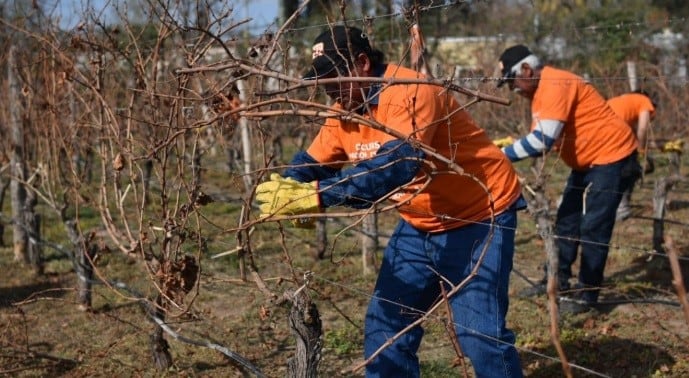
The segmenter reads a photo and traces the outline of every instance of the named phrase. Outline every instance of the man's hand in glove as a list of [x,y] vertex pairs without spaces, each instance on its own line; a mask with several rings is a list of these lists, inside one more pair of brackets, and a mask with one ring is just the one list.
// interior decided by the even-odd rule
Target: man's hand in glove
[[270,175],[270,180],[260,184],[257,186],[255,199],[259,203],[260,215],[262,217],[273,215],[297,215],[301,214],[319,212],[319,198],[317,188],[317,182],[303,183],[290,178],[284,178],[276,173]]
[[502,138],[493,140],[493,142],[497,147],[502,148],[510,145],[514,143],[514,139],[510,136],[509,136]]

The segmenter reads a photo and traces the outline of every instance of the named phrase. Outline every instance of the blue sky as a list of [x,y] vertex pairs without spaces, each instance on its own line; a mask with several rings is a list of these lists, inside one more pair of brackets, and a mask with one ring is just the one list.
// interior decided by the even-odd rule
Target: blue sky
[[[238,20],[248,18],[253,19],[249,26],[257,28],[263,28],[273,22],[278,17],[279,7],[277,0],[230,0],[225,3],[233,7],[233,12],[234,18]],[[54,0],[56,5],[56,9],[61,18],[61,26],[67,28],[73,27],[78,23],[85,5],[89,4],[98,14],[102,13],[107,19],[108,15],[113,13],[109,10],[115,1],[111,0]],[[115,0],[121,4],[124,0]]]

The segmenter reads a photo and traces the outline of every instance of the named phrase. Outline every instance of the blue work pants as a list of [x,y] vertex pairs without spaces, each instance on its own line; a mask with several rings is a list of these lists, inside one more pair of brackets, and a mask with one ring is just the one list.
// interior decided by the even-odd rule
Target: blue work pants
[[[490,222],[478,223],[439,233],[420,232],[403,220],[399,223],[386,248],[373,296],[366,315],[364,348],[365,358],[369,357],[392,337],[416,320],[438,300],[441,293],[440,284],[444,285],[446,292],[451,290],[446,281],[456,285],[466,279],[478,264],[477,272],[459,292],[450,298],[455,330],[464,354],[471,360],[477,377],[522,377],[518,353],[514,346],[515,336],[506,326],[505,319],[508,308],[508,288],[514,250],[514,238],[517,221],[515,208],[513,208],[495,217],[491,238]],[[415,326],[391,344],[366,367],[366,377],[420,377],[417,353],[424,331],[421,326]],[[483,260],[479,263],[480,256],[485,249]]]
[[615,163],[594,166],[586,171],[572,171],[568,179],[557,214],[555,228],[559,259],[558,277],[561,291],[569,288],[567,282],[572,275],[572,265],[577,259],[579,247],[581,247],[581,258],[578,278],[579,286],[586,290],[581,291],[581,299],[590,303],[596,303],[602,282],[612,234],[615,223],[616,211],[624,191],[634,184],[636,178],[630,173],[638,163],[635,154]]

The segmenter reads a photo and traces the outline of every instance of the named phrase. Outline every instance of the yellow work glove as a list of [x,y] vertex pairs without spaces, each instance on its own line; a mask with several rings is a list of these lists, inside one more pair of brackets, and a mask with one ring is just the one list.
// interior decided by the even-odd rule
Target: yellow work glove
[[666,142],[663,146],[662,149],[663,152],[673,152],[682,153],[684,141],[681,139],[676,139],[676,140]]
[[[319,198],[317,190],[317,182],[303,183],[290,178],[284,178],[276,173],[270,175],[270,180],[258,185],[256,189],[256,200],[259,204],[260,216],[265,217],[272,215],[295,215],[318,212],[319,210]],[[292,223],[298,227],[310,227],[308,224],[313,222],[299,220]]]
[[496,146],[500,148],[505,147],[514,143],[514,139],[510,136],[505,137],[493,140],[493,142]]

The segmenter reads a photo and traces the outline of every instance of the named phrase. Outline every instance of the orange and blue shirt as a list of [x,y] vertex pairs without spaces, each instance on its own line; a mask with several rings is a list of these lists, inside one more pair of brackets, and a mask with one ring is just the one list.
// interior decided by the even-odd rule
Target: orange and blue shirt
[[538,85],[531,103],[532,122],[530,134],[518,140],[511,146],[505,147],[504,152],[512,162],[528,156],[535,157],[552,149],[557,150],[562,160],[574,170],[584,171],[593,166],[613,163],[619,161],[633,153],[637,147],[637,139],[625,122],[620,119],[607,104],[605,100],[592,85],[579,76],[567,71],[545,66],[542,70]]
[[[285,175],[301,181],[319,180],[321,204],[325,207],[341,205],[353,207],[368,207],[374,202],[389,195],[390,200],[400,202],[399,213],[409,224],[422,231],[435,232],[457,228],[473,222],[483,221],[508,209],[521,195],[519,182],[511,163],[448,91],[441,87],[424,84],[390,84],[372,87],[381,89],[369,97],[370,101],[362,115],[395,131],[405,138],[394,136],[369,126],[336,118],[327,118],[307,151],[296,155]],[[383,78],[423,78],[421,73],[389,63],[382,74]],[[461,168],[464,173],[457,173],[440,160],[424,154],[420,149],[413,147],[415,141],[422,142]],[[342,110],[337,103],[333,109]],[[422,163],[423,158],[431,163]],[[354,166],[344,168],[347,163]]]

